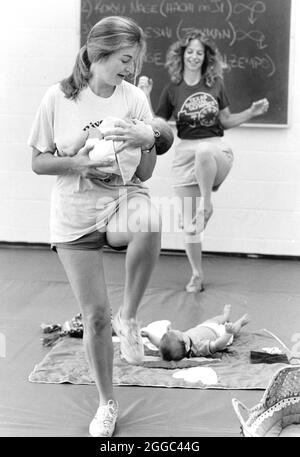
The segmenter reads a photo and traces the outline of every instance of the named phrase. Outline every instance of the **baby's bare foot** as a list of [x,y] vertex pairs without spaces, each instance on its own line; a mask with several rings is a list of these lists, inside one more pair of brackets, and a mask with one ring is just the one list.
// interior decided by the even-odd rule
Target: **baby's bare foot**
[[227,333],[234,334],[234,335],[238,333],[241,329],[241,327],[249,323],[250,322],[250,318],[248,314],[245,314],[239,319],[235,322],[234,323],[230,322],[227,322],[223,325],[225,325],[225,329]]
[[246,314],[241,317],[241,322],[242,326],[246,325],[250,322],[250,318],[249,314]]
[[223,314],[227,316],[228,316],[231,310],[231,305],[229,304],[225,304],[223,310]]

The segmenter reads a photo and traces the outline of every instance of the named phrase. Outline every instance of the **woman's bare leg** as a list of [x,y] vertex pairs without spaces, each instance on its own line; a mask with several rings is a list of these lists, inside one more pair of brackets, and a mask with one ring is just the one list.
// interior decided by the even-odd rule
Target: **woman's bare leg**
[[111,325],[111,314],[108,300],[103,268],[103,256],[102,251],[65,249],[57,247],[59,257],[63,265],[82,313],[84,330],[83,337],[84,344],[90,368],[94,376],[99,395],[99,401],[100,405],[107,404],[109,400],[114,400],[112,381],[113,351]]
[[195,152],[195,175],[203,198],[204,226],[205,227],[213,211],[213,207],[211,199],[213,187],[222,183],[228,174],[231,168],[231,166],[226,155],[222,150],[220,145],[215,144],[208,141],[203,141],[197,148]]
[[[117,247],[127,245],[126,264],[126,271],[124,293],[124,299],[118,315],[114,320],[115,329],[121,340],[122,326],[129,345],[125,342],[121,341],[121,348],[123,355],[129,363],[140,363],[143,356],[141,345],[142,341],[140,335],[138,335],[139,329],[135,321],[138,307],[148,284],[153,270],[159,256],[161,243],[161,221],[158,212],[151,202],[149,198],[141,196],[131,196],[126,203],[127,206],[123,203],[116,214],[110,221],[107,228],[107,239],[109,244],[113,247]],[[136,346],[136,351],[132,350]]]
[[192,186],[175,187],[175,193],[180,199],[182,211],[182,217],[184,236],[184,246],[192,271],[192,275],[191,282],[193,278],[201,278],[198,282],[198,287],[195,287],[193,291],[201,291],[203,287],[202,283],[203,281],[202,254],[202,246],[200,232],[199,234],[195,228],[195,233],[188,233],[187,230],[195,216],[200,200],[200,193],[199,188],[196,184]]
[[[107,238],[109,245],[117,247],[127,245],[125,286],[124,291],[124,300],[122,308],[122,317],[128,319],[135,318],[138,307],[148,284],[153,270],[159,256],[161,244],[161,221],[158,212],[149,199],[137,196],[128,198],[128,205],[126,209],[122,204],[117,213],[110,221],[107,228]],[[123,227],[127,227],[127,232],[119,230]]]

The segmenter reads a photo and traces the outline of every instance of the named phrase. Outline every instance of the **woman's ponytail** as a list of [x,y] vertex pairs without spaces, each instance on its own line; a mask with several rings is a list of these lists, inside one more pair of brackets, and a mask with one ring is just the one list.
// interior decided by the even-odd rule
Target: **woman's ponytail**
[[85,44],[79,51],[77,56],[73,70],[71,75],[61,81],[61,88],[66,97],[70,99],[75,99],[83,88],[86,87],[89,79],[90,71],[90,63],[87,52],[87,47]]

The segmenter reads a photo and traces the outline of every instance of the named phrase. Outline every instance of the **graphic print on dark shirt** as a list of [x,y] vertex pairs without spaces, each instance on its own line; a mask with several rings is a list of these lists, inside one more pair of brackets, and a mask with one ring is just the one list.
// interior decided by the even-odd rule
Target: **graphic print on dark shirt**
[[217,100],[210,94],[205,92],[196,92],[188,97],[184,102],[181,108],[178,113],[178,120],[187,122],[192,128],[197,126],[210,127],[216,124],[219,112],[219,108]]

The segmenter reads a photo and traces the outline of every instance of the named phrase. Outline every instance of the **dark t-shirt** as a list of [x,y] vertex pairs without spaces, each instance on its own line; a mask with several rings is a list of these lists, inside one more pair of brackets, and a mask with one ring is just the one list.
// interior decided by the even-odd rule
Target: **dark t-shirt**
[[202,80],[197,85],[189,86],[183,81],[178,84],[172,83],[168,84],[163,90],[160,98],[158,107],[156,111],[156,115],[168,120],[174,115],[176,122],[178,137],[182,139],[198,139],[224,135],[224,131],[219,119],[219,111],[224,109],[229,105],[229,101],[225,91],[223,81],[219,78],[217,78],[213,87],[207,87]]

